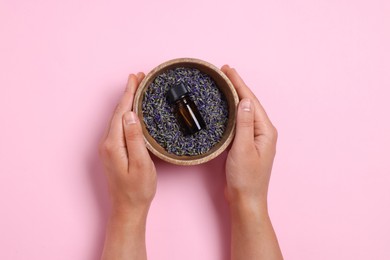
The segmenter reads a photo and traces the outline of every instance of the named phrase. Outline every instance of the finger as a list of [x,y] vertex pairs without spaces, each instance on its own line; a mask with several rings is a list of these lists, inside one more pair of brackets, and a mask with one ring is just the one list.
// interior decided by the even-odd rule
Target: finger
[[143,72],[138,72],[137,75],[138,81],[140,84],[143,79],[144,79],[145,75]]
[[[135,87],[133,90],[133,85],[132,85],[130,80],[131,74],[129,76],[128,81],[126,86],[125,95],[128,91],[128,94],[132,94],[130,93],[133,92],[133,97],[134,99],[134,94],[136,91],[138,87],[140,82],[144,79],[145,75],[143,72],[139,72],[136,76],[138,81],[138,85],[137,83]],[[111,118],[110,122],[103,135],[103,139],[102,137],[101,142],[102,144],[106,138],[107,140],[108,135],[110,131],[113,120],[115,113]],[[134,103],[131,101],[130,99],[131,103],[132,103]],[[118,104],[117,108],[118,110],[118,106],[119,106]],[[121,101],[123,99],[122,97]],[[132,104],[130,106],[131,108]],[[119,120],[114,120],[117,121]]]
[[123,119],[124,132],[127,150],[129,162],[129,167],[132,163],[137,162],[143,162],[148,154],[145,144],[142,131],[141,125],[137,116],[135,112],[129,111],[124,114]]
[[230,79],[234,86],[240,98],[241,99],[245,98],[249,98],[251,99],[257,103],[259,103],[259,102],[257,98],[254,94],[248,87],[240,76],[234,68],[230,68],[228,65],[224,65],[227,67],[223,67],[223,70],[227,77]]
[[111,120],[110,128],[108,133],[107,138],[115,141],[120,141],[124,139],[123,133],[122,118],[125,112],[131,110],[134,96],[136,90],[138,86],[138,78],[135,74],[130,74],[128,78],[128,82],[124,93],[121,99],[116,108]]
[[255,135],[263,134],[273,127],[273,126],[266,112],[257,98],[254,94],[248,87],[243,80],[239,75],[235,69],[231,68],[227,65],[224,65],[221,69],[232,82],[238,94],[240,99],[248,98],[252,100],[254,104],[255,116]]
[[221,71],[225,74],[227,74],[227,70],[230,69],[230,66],[226,64],[221,67]]
[[240,101],[237,112],[236,129],[235,141],[233,142],[237,142],[243,147],[249,147],[246,145],[253,145],[254,141],[254,108],[253,103],[249,98],[245,98]]

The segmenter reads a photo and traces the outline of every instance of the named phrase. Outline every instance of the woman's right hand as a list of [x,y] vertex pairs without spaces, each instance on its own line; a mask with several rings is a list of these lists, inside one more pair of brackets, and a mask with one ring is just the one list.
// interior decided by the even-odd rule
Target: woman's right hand
[[236,70],[226,65],[221,68],[222,70],[232,82],[238,94],[240,101],[237,112],[236,133],[231,149],[228,154],[226,165],[226,175],[227,181],[226,196],[228,201],[231,206],[245,202],[249,206],[266,206],[268,187],[274,158],[276,150],[277,132],[257,98],[247,86],[236,71]]
[[267,199],[268,187],[274,158],[276,150],[277,132],[260,103],[235,70],[226,65],[221,68],[222,70],[232,82],[239,95],[240,101],[237,112],[236,133],[232,146],[228,154],[226,165],[226,172],[227,186],[225,192],[230,207],[231,219],[231,260],[239,260],[243,259],[248,260],[281,260],[283,257],[268,213],[267,204]]

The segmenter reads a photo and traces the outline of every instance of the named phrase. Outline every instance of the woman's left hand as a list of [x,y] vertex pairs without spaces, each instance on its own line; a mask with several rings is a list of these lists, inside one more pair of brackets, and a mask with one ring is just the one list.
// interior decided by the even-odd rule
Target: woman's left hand
[[153,162],[146,148],[141,127],[140,122],[136,114],[131,110],[135,93],[139,84],[145,76],[142,72],[136,75],[132,74],[129,75],[127,86],[122,98],[117,106],[113,115],[106,135],[103,139],[100,148],[100,154],[108,181],[111,200],[112,200],[112,214],[126,214],[129,212],[134,213],[134,211],[147,213],[156,191],[156,170]]

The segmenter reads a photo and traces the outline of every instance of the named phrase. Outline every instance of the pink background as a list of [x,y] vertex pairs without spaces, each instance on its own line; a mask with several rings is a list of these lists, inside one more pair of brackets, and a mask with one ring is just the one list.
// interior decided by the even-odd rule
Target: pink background
[[[280,135],[269,195],[270,214],[286,259],[390,259],[390,119],[390,2],[386,0],[270,1],[136,1],[54,1],[44,0],[30,1],[0,0],[0,7],[0,161],[0,259],[99,259],[109,207],[106,185],[97,154],[98,142],[114,107],[124,89],[128,73],[142,71],[147,72],[164,61],[180,57],[200,58],[219,66],[226,63],[236,67],[266,108]],[[225,154],[207,164],[194,167],[179,167],[155,160],[158,171],[158,190],[148,218],[147,237],[149,259],[223,260],[229,257],[229,221],[227,207],[223,197]]]

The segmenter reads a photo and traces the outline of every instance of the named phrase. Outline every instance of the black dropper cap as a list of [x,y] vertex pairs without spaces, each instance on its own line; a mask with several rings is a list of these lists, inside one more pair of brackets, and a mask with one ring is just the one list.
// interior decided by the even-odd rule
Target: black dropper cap
[[171,87],[168,91],[167,95],[167,99],[169,103],[173,103],[185,95],[189,93],[189,91],[186,86],[182,83],[181,83]]

